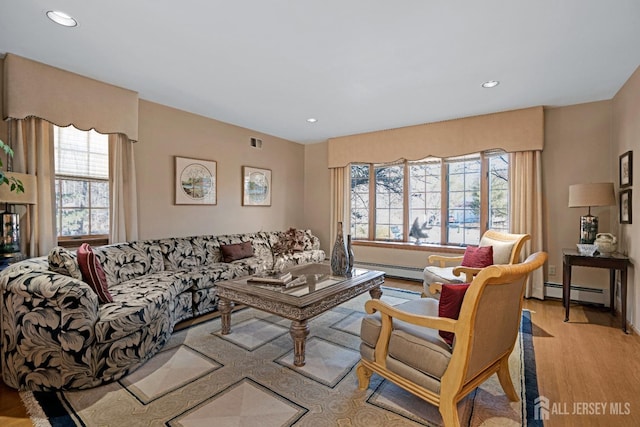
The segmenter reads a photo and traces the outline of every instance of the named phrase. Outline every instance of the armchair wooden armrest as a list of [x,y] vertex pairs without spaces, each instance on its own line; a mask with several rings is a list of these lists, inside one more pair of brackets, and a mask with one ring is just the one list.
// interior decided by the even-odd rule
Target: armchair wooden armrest
[[[457,320],[443,317],[417,315],[396,309],[396,308],[377,299],[372,299],[365,302],[365,309],[368,314],[372,314],[378,311],[381,315],[383,324],[382,328],[385,329],[385,322],[390,322],[392,317],[396,319],[419,326],[446,331],[455,333],[456,329]],[[389,326],[389,334],[391,330]]]
[[460,276],[460,274],[464,274],[465,276],[464,283],[471,283],[473,279],[481,270],[481,268],[468,267],[462,266],[458,266],[460,267],[455,267],[453,270],[453,274],[456,276]]
[[437,294],[442,292],[442,288],[443,284],[444,283],[437,282],[429,284],[429,292],[433,295]]
[[443,268],[447,266],[448,263],[459,263],[463,261],[463,256],[448,256],[434,255],[430,255],[428,258],[429,263],[433,265],[434,264],[439,263],[439,267]]

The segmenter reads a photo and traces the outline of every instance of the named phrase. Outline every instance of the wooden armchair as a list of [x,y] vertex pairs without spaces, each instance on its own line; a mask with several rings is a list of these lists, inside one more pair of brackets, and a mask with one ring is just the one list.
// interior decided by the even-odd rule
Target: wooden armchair
[[[431,255],[428,259],[430,265],[424,268],[423,292],[423,296],[430,296],[438,293],[442,283],[470,283],[475,275],[481,270],[479,268],[465,267],[458,265],[463,261],[463,256],[449,256]],[[501,232],[493,230],[489,230],[485,232],[480,240],[479,246],[493,246],[493,252],[494,264],[511,264],[519,262],[522,248],[527,240],[532,237],[528,234],[514,234]]]
[[[507,397],[513,402],[519,399],[509,374],[508,359],[516,342],[521,316],[525,286],[530,273],[543,265],[547,258],[547,253],[539,252],[532,255],[523,263],[507,265],[495,265],[485,268],[473,279],[464,296],[458,320],[438,316],[438,300],[431,298],[422,298],[395,306],[391,306],[379,300],[368,300],[364,306],[368,314],[363,320],[361,330],[361,360],[357,368],[359,387],[362,391],[368,388],[372,374],[376,373],[430,403],[438,406],[446,427],[454,427],[460,425],[456,403],[496,372]],[[456,337],[450,347],[439,335],[439,330],[453,332]]]

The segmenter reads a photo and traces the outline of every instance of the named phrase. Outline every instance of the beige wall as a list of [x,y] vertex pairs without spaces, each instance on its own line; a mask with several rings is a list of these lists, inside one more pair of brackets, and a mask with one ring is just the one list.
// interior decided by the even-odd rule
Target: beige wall
[[[633,177],[635,183],[639,183],[640,165],[640,66],[616,95],[613,99],[613,131],[612,135],[613,155],[612,162],[615,166],[617,175],[619,155],[631,150],[635,154]],[[618,235],[620,240],[619,245],[619,250],[625,251],[631,259],[632,265],[636,263],[640,254],[640,229],[638,225],[640,209],[640,187],[632,185],[632,224],[620,224]],[[627,318],[638,331],[640,324],[640,294],[637,281],[639,280],[632,267],[629,272],[628,281],[628,311]],[[616,185],[620,184],[616,177]]]
[[316,235],[320,238],[322,248],[329,254],[329,247],[331,240],[329,235],[330,223],[330,175],[328,167],[328,157],[327,142],[305,145],[305,188],[304,221],[305,226],[313,230]]
[[[562,284],[562,248],[574,248],[579,238],[580,216],[588,214],[588,208],[568,208],[568,189],[571,184],[595,182],[615,182],[615,171],[612,159],[612,148],[610,143],[612,123],[611,118],[611,100],[563,107],[545,109],[545,148],[542,156],[545,222],[546,228],[544,246],[550,255],[546,266],[556,266],[556,276],[548,276],[548,281]],[[572,284],[586,287],[608,289],[608,276],[606,270],[582,268],[575,268],[572,273]],[[599,217],[599,232],[611,232],[616,234],[616,223],[617,207],[606,207],[592,208],[591,213]]]
[[[139,106],[139,142],[135,144],[136,175],[138,188],[139,230],[140,239],[207,234],[220,234],[277,230],[284,230],[290,227],[307,227],[304,218],[304,173],[305,151],[303,145],[150,102],[141,100]],[[217,161],[217,181],[218,203],[214,206],[174,205],[174,155]],[[242,165],[271,169],[273,187],[271,207],[241,207]],[[263,140],[262,149],[252,148],[249,143],[252,136]]]

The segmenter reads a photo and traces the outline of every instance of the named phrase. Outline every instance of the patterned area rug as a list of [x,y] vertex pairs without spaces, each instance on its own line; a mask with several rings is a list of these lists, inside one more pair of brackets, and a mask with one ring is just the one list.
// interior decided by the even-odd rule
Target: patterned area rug
[[[374,374],[368,390],[358,391],[355,366],[359,360],[359,330],[364,303],[370,297],[366,293],[312,320],[306,348],[306,366],[294,367],[292,342],[288,332],[290,321],[253,309],[244,309],[231,314],[232,333],[225,336],[219,335],[220,319],[214,319],[175,333],[167,346],[157,355],[135,372],[119,381],[89,390],[53,393],[20,393],[34,424],[38,426],[254,426],[268,427],[275,426],[441,426],[442,422],[437,408],[417,398]],[[527,414],[533,414],[533,400],[538,396],[529,312],[524,312],[520,337],[510,360],[514,384],[521,397],[521,402],[508,402],[495,375],[458,404],[461,422],[469,426],[514,426],[527,424]],[[411,292],[384,287],[383,300],[394,305],[420,296]]]

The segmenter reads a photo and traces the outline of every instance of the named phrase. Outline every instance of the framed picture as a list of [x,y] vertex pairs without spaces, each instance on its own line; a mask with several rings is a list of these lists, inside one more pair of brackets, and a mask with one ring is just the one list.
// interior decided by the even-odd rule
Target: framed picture
[[620,192],[619,202],[620,206],[620,224],[632,224],[632,189],[628,189]]
[[217,162],[208,160],[204,160],[180,157],[175,156],[175,204],[200,205],[217,205],[217,181],[216,177],[217,169]]
[[252,167],[244,166],[242,168],[243,177],[242,198],[242,206],[271,206],[271,197],[272,187],[271,170]]
[[620,188],[631,186],[633,182],[633,173],[632,162],[633,158],[632,155],[632,151],[628,151],[619,157],[619,174],[620,172],[619,180],[619,184]]

